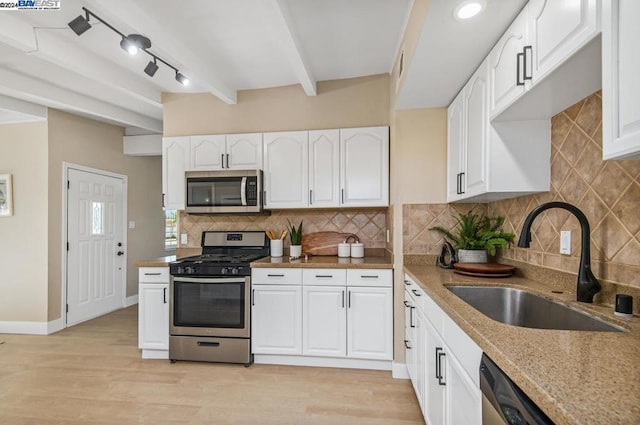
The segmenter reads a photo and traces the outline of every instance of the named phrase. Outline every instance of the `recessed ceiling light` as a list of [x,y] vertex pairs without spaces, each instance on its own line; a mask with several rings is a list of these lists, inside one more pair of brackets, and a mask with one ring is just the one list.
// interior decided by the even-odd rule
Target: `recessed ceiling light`
[[454,10],[454,18],[458,20],[465,20],[474,17],[482,11],[486,5],[486,0],[467,0],[459,4]]

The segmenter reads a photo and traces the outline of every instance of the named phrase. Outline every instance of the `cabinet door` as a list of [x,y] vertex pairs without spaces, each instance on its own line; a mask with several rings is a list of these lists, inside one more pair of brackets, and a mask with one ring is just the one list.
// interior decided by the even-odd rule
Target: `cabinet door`
[[[447,380],[446,365],[447,361],[445,353],[443,356],[445,346],[442,339],[429,320],[425,318],[423,334],[425,335],[424,350],[425,402],[426,407],[425,416],[428,424],[445,424],[446,416],[446,393],[445,389]],[[466,422],[460,422],[461,425]]]
[[463,99],[463,92],[460,92],[448,108],[447,113],[448,140],[447,141],[447,201],[450,202],[461,198],[461,191],[460,182],[462,170],[461,157],[464,146],[464,122]]
[[309,132],[309,206],[314,207],[338,207],[340,204],[340,141],[339,130],[319,130]]
[[[446,414],[447,424],[452,425],[464,424],[467,425],[482,425],[482,405],[481,390],[471,379],[466,373],[455,357],[447,353],[445,365],[446,397],[446,403],[447,409]],[[446,423],[444,422],[433,422],[436,423]]]
[[263,154],[262,133],[249,133],[247,134],[234,134],[226,136],[227,149],[226,168],[242,170],[263,169]]
[[391,360],[393,353],[393,321],[392,288],[347,287],[347,356],[352,358],[386,360]]
[[185,171],[188,169],[190,161],[190,137],[167,137],[163,139],[162,159],[163,193],[163,207],[167,210],[184,210],[185,206]]
[[302,208],[308,206],[308,132],[304,131],[292,132],[264,133],[263,137],[264,149],[264,196],[266,208]]
[[302,286],[254,285],[252,292],[252,353],[257,354],[285,354],[298,355],[302,354]]
[[341,167],[340,171],[341,185],[341,206],[389,206],[389,127],[384,127],[377,127],[340,129],[340,147]]
[[638,40],[640,40],[640,27],[637,22],[640,12],[640,3],[636,0],[613,0],[603,2],[603,116],[603,159],[640,159],[640,100],[640,81],[638,77],[640,73],[640,49],[638,49]]
[[166,283],[145,283],[139,285],[139,348],[144,349],[168,350],[169,346],[169,285]]
[[486,157],[488,138],[488,96],[487,73],[487,62],[485,61],[473,75],[465,87],[464,92],[464,103],[463,107],[466,111],[465,124],[466,143],[463,152],[464,174],[461,179],[462,191],[466,197],[486,192],[487,188],[486,178],[487,174],[486,165]]
[[225,168],[226,141],[224,135],[212,135],[208,136],[192,136],[190,142],[190,170],[219,170]]
[[527,58],[527,62],[531,64],[533,69],[527,71],[532,77],[533,85],[543,78],[598,34],[599,30],[598,21],[598,0],[531,0],[527,6],[531,31],[530,42],[532,46],[531,54]]
[[303,355],[338,357],[346,357],[346,287],[324,286],[303,286]]
[[517,55],[522,52],[527,40],[527,14],[521,12],[491,51],[489,58],[490,113],[492,117],[514,102],[525,90],[525,81],[523,77],[523,61],[518,64],[519,59]]

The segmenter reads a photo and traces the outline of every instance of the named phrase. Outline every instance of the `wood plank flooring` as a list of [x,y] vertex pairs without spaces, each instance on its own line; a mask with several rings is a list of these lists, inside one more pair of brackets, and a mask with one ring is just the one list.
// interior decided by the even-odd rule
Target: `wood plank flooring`
[[0,392],[0,424],[14,425],[155,424],[238,424],[315,424],[348,425],[354,424],[391,425],[424,424],[409,380],[393,380],[390,372],[339,369],[254,365],[249,368],[238,365],[186,362],[171,363],[167,360],[142,360],[137,345],[137,306],[133,306],[47,336],[0,335]]

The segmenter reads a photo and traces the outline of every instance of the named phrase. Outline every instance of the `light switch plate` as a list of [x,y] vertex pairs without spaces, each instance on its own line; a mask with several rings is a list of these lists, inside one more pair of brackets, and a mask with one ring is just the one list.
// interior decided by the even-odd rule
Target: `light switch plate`
[[134,221],[129,221],[128,226],[129,229],[135,229],[136,225],[136,222]]
[[560,254],[569,255],[571,254],[571,231],[561,231],[560,236]]
[[184,233],[182,233],[180,239],[180,243],[183,244],[183,245],[188,243],[188,234]]

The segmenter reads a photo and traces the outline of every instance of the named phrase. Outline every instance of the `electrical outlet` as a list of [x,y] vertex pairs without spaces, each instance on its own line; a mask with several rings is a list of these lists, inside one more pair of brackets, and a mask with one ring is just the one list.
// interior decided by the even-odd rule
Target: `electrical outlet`
[[186,245],[188,242],[188,234],[186,233],[182,233],[180,236],[180,241],[181,245]]
[[560,236],[560,254],[569,255],[571,254],[571,231],[561,231]]
[[135,229],[136,225],[136,222],[134,221],[129,221],[128,226],[129,229]]
[[390,243],[390,231],[388,228],[386,231],[386,242],[389,243]]

